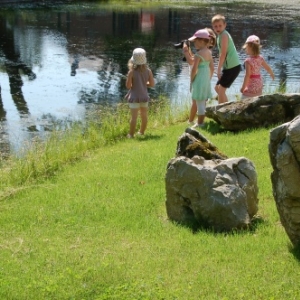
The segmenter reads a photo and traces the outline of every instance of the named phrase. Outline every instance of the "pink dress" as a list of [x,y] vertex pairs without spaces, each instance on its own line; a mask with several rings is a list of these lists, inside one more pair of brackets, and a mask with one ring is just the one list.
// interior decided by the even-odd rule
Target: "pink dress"
[[244,61],[248,63],[249,63],[251,72],[250,79],[250,80],[243,93],[243,95],[249,97],[253,97],[262,95],[263,85],[263,79],[260,73],[260,72],[264,58],[260,55],[258,56],[251,56]]

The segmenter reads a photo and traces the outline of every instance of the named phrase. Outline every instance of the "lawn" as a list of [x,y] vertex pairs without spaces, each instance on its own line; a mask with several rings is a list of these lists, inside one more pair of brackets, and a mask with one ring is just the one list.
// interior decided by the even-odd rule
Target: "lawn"
[[298,286],[300,277],[299,254],[292,246],[280,222],[273,197],[270,176],[272,170],[268,155],[269,129],[250,130],[242,133],[212,133],[212,122],[201,132],[224,153],[230,157],[246,157],[253,161],[258,174],[259,200],[258,223],[253,231],[217,234],[210,230],[193,232],[189,228],[178,225],[168,220],[165,207],[165,187],[164,178],[168,161],[175,155],[177,139],[185,130],[186,122],[149,129],[146,136],[128,140],[123,139],[114,144],[103,146],[85,153],[84,157],[77,161],[66,165],[52,176],[24,184],[13,193],[9,193],[0,201],[0,262],[0,299],[299,299],[300,293]]

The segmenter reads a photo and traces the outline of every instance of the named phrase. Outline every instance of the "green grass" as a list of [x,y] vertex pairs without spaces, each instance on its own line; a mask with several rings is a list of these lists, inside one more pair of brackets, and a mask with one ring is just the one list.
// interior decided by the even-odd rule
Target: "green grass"
[[[59,128],[52,132],[46,143],[37,139],[29,142],[18,154],[12,154],[8,157],[0,155],[0,198],[10,194],[23,187],[24,184],[45,179],[54,175],[67,163],[72,163],[80,159],[86,155],[88,151],[104,146],[111,145],[124,139],[129,131],[130,112],[126,103],[120,103],[116,107],[106,106],[98,106],[93,113],[89,115],[86,124],[79,123],[73,124],[71,128]],[[161,97],[152,101],[149,107],[149,123],[148,127],[154,129],[160,126],[167,126],[188,118],[188,111],[190,103],[186,100],[182,103],[173,102],[171,107],[168,99]]]
[[[259,217],[254,230],[223,234],[217,234],[211,231],[192,232],[189,228],[178,225],[168,220],[165,207],[165,176],[167,163],[175,154],[177,140],[187,126],[185,122],[176,123],[167,105],[163,109],[157,108],[152,119],[146,136],[128,140],[107,131],[106,142],[90,129],[82,135],[72,138],[74,145],[89,144],[89,147],[78,146],[74,149],[67,143],[62,145],[66,153],[64,158],[58,142],[54,138],[54,145],[44,146],[36,160],[42,160],[46,148],[52,149],[44,160],[45,165],[54,160],[54,149],[61,159],[49,174],[42,176],[43,170],[33,178],[28,170],[27,181],[13,185],[13,181],[7,181],[3,190],[11,184],[9,191],[2,194],[0,206],[0,299],[248,299],[299,299],[300,293],[298,286],[300,277],[299,254],[292,246],[280,223],[272,193],[270,174],[272,170],[268,155],[269,129],[251,130],[236,134],[223,132],[216,133],[216,124],[208,121],[207,129],[202,130],[205,136],[229,157],[247,157],[255,164],[258,176],[259,194]],[[114,121],[123,136],[128,128],[116,115]],[[166,118],[156,119],[163,110]],[[101,125],[109,121],[103,118]]]

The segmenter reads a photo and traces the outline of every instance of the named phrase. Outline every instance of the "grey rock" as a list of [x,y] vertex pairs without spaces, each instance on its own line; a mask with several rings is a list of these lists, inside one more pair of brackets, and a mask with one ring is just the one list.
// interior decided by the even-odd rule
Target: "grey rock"
[[170,160],[168,164],[165,178],[166,190],[166,208],[169,219],[179,223],[211,228],[217,231],[229,231],[235,229],[247,228],[250,224],[253,217],[258,211],[258,197],[257,177],[254,165],[251,161],[246,158],[219,159],[205,160],[203,157],[195,156],[191,159],[183,156],[179,156]]
[[209,107],[206,108],[206,117],[213,119],[225,129],[231,131],[239,131],[251,128],[265,127],[276,124],[286,123],[294,119],[300,112],[300,93],[295,93],[293,94],[273,94],[250,98],[234,102],[229,102],[215,106]]
[[273,170],[271,177],[273,193],[280,219],[283,226],[293,245],[300,246],[300,116],[298,116],[290,122],[281,125],[273,129],[270,133],[269,154]]

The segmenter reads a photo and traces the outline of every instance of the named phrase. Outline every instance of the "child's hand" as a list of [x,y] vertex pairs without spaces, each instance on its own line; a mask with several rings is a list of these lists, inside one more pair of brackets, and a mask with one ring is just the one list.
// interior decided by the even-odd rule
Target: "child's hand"
[[182,52],[185,53],[189,52],[189,48],[185,42],[183,43]]

